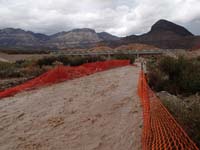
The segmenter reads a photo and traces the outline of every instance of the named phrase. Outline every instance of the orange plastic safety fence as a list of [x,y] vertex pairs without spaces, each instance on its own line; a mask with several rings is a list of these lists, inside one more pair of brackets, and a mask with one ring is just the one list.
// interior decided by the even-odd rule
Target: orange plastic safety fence
[[143,150],[198,150],[197,146],[195,144],[189,137],[181,127],[175,120],[173,117],[163,105],[160,100],[150,88],[147,83],[146,80],[144,73],[141,71],[139,79],[138,88],[138,94],[140,97],[143,108],[143,118],[144,124],[143,128],[142,143]]
[[0,93],[0,99],[6,97],[11,96],[21,91],[22,91],[35,88],[42,86],[51,84],[59,82],[77,78],[92,74],[97,72],[106,70],[117,67],[125,66],[130,64],[130,61],[128,60],[109,60],[111,61],[97,62],[84,64],[80,66],[75,67],[59,66],[54,69],[51,70],[34,79],[27,82],[18,86],[11,88],[8,89],[1,92]]

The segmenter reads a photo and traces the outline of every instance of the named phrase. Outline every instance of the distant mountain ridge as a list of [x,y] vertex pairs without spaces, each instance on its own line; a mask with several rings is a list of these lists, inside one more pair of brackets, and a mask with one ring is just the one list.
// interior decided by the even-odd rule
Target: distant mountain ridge
[[74,48],[85,48],[95,46],[95,43],[112,40],[110,41],[118,40],[119,38],[110,34],[105,32],[103,33],[96,33],[96,31],[92,29],[85,28],[81,29],[76,29],[66,32],[65,31],[54,34],[49,36],[44,34],[36,33],[29,31],[25,31],[21,29],[7,28],[5,29],[0,30],[0,47],[4,47],[13,48],[17,47],[32,48],[48,48],[53,49]]
[[179,25],[173,23],[169,21],[163,19],[158,21],[152,26],[150,31],[142,35],[133,35],[122,38],[115,36],[105,32],[98,33],[97,34],[95,30],[87,28],[80,29],[76,29],[69,31],[65,31],[54,34],[49,36],[44,34],[36,33],[30,31],[26,31],[19,29],[8,28],[0,30],[0,48],[12,48],[43,49],[55,49],[78,48],[91,48],[97,46],[102,46],[117,47],[123,45],[138,43],[152,45],[160,48],[167,49],[189,49],[200,46],[200,36],[195,36],[185,28]]

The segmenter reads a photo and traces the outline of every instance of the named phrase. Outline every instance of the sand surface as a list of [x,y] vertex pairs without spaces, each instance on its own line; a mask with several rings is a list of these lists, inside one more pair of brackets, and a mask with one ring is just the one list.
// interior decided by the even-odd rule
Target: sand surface
[[140,101],[137,95],[137,85],[139,73],[139,68],[128,66],[98,73],[85,77],[61,83],[35,90],[21,93],[13,97],[1,99],[0,102],[0,150],[141,150],[142,111]]

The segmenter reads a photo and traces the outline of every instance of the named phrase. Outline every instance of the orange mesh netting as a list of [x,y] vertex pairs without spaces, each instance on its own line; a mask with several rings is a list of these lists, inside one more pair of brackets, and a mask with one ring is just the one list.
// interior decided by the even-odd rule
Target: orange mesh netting
[[154,92],[150,89],[146,81],[143,71],[141,71],[139,79],[138,88],[138,95],[140,96],[142,105],[143,107],[143,118],[144,124],[143,129],[142,142],[143,150],[198,150],[197,146],[194,143],[188,136],[185,132],[175,120],[173,117],[167,110],[156,96]]
[[54,69],[51,70],[34,79],[27,82],[18,86],[11,88],[8,89],[1,92],[0,93],[0,98],[11,96],[21,91],[22,91],[35,88],[42,86],[59,82],[76,78],[81,77],[92,74],[97,72],[106,70],[117,67],[125,66],[130,64],[130,61],[128,60],[109,60],[111,61],[97,62],[84,64],[80,66],[75,67],[59,66]]

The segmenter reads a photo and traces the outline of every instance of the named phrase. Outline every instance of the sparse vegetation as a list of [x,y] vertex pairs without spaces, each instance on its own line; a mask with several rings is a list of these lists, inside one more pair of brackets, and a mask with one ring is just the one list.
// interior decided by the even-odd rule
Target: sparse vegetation
[[200,133],[200,116],[199,118],[200,110],[200,95],[196,94],[197,95],[193,95],[186,97],[180,96],[175,96],[170,94],[166,92],[159,92],[158,95],[166,107],[176,119],[182,126],[188,134],[199,147],[200,147],[200,134],[197,133]]
[[[5,62],[0,62],[0,76],[1,82],[4,82],[3,79],[17,78],[16,84],[14,83],[10,86],[13,86],[19,84],[18,80],[22,79],[23,77],[23,81],[25,81],[31,78],[33,78],[40,75],[50,69],[57,65],[61,65],[62,64],[68,66],[77,66],[86,63],[94,62],[99,61],[104,61],[110,59],[130,59],[132,63],[134,62],[135,58],[136,57],[130,56],[121,55],[123,56],[117,56],[117,55],[109,57],[107,56],[69,56],[59,55],[57,56],[50,56],[46,57],[36,60],[20,60],[13,63]],[[1,83],[2,87],[0,90],[10,87],[9,85],[8,87],[6,82],[6,86],[3,86],[3,83]]]
[[131,55],[127,55],[126,54],[122,55],[114,55],[113,57],[116,59],[123,59],[121,60],[125,59],[130,60],[130,62],[132,65],[135,61],[135,56]]
[[[181,56],[177,58],[174,58],[167,56],[157,59],[150,59],[147,64],[148,72],[148,81],[150,85],[155,91],[159,92],[158,94],[163,103],[167,108],[170,111],[192,139],[196,142],[199,147],[200,145],[200,138],[199,134],[200,128],[200,120],[199,116],[200,108],[200,101],[199,97],[200,87],[200,57],[194,58],[189,59]],[[161,91],[168,91],[166,92],[160,92]]]
[[132,62],[130,63],[134,63],[135,59],[135,57],[134,56],[126,55],[119,55],[109,56],[111,57],[107,56],[67,56],[59,55],[61,56],[57,56],[45,57],[43,58],[38,60],[37,63],[40,67],[48,65],[52,65],[55,61],[61,62],[62,64],[72,66],[76,66],[86,63],[101,61],[104,61],[110,59],[118,59],[122,60],[124,59],[128,59]]
[[163,57],[158,60],[151,60],[148,64],[148,68],[149,72],[148,73],[148,77],[149,83],[152,88],[157,91],[168,91],[169,93],[177,95],[178,94],[189,95],[194,94],[200,91],[200,63],[199,58],[194,58],[190,59],[180,56],[178,59],[167,56]]
[[0,79],[11,78],[27,77],[34,76],[32,77],[37,76],[46,71],[48,70],[44,68],[52,68],[55,64],[55,62],[59,62],[64,65],[68,65],[75,66],[80,65],[87,62],[97,61],[101,59],[99,58],[86,58],[78,57],[60,56],[48,56],[50,57],[45,57],[41,59],[37,60],[21,60],[17,61],[14,63],[4,62],[0,62]]
[[37,76],[44,72],[45,70],[42,68],[37,67],[34,62],[30,61],[18,61],[14,63],[0,62],[0,78],[2,79],[9,78],[13,78],[28,77],[32,77]]
[[19,49],[15,48],[17,49],[13,49],[3,48],[5,49],[0,48],[0,52],[8,54],[48,54],[53,51],[49,50],[42,50],[32,49],[34,50],[26,49],[20,49],[22,48]]

